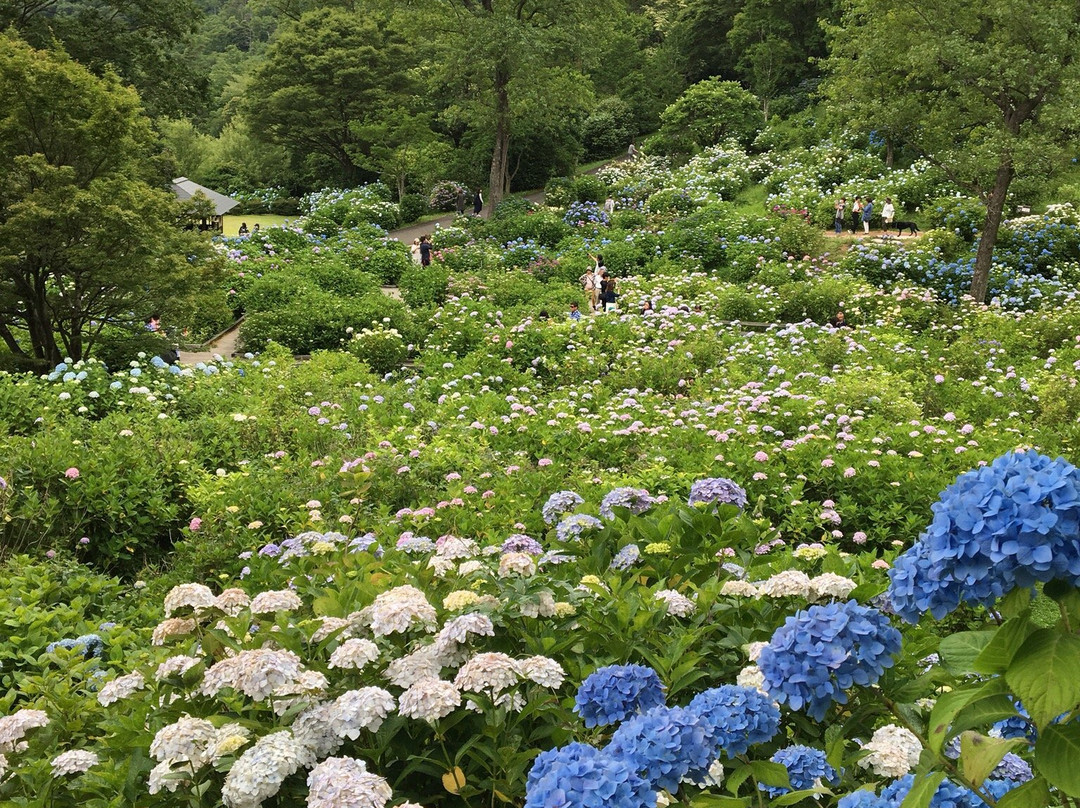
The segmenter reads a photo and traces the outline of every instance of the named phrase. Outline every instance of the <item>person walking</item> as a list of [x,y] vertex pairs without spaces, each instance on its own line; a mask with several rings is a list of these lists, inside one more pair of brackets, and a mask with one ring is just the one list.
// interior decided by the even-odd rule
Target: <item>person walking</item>
[[589,267],[585,273],[579,278],[579,282],[590,303],[591,310],[595,311],[598,297],[598,289],[599,281],[596,275],[594,267]]
[[895,209],[891,198],[886,198],[882,211],[883,230],[888,231],[895,217]]
[[473,207],[474,215],[479,216],[483,209],[484,202],[481,189],[477,188],[474,194]]
[[600,299],[603,311],[615,310],[618,295],[616,290],[617,286],[616,281],[605,269],[602,274]]
[[609,195],[605,200],[603,207],[604,212],[608,215],[609,221],[615,209],[615,201],[613,197]]
[[867,198],[867,201],[863,207],[861,215],[864,233],[868,234],[870,229],[870,224],[873,214],[874,207],[872,198]]
[[457,192],[455,203],[456,211],[459,216],[464,215],[466,204],[465,188],[459,185]]
[[852,203],[851,209],[852,225],[851,233],[853,234],[857,232],[862,211],[862,203],[860,197],[855,197]]
[[425,235],[420,238],[419,250],[420,254],[420,264],[425,267],[430,266],[431,262],[432,246],[428,235]]
[[834,222],[835,232],[837,235],[841,234],[843,228],[846,206],[846,198],[840,198],[836,203],[834,207]]

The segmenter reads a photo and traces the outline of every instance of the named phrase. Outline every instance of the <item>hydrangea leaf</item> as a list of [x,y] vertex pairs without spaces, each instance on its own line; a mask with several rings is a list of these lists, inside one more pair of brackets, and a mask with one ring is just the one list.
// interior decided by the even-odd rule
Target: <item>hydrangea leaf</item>
[[1064,725],[1052,725],[1041,731],[1035,749],[1035,762],[1039,772],[1051,785],[1073,797],[1080,797],[1080,766],[1076,765],[1080,757],[1080,726],[1074,723]]
[[453,770],[445,772],[442,776],[442,782],[445,789],[452,794],[458,794],[465,785],[466,781],[464,773],[460,767],[455,766]]
[[996,808],[1040,808],[1051,804],[1051,796],[1049,788],[1045,779],[1039,776],[1011,790],[997,800]]
[[928,808],[940,784],[945,778],[945,773],[937,772],[924,777],[916,777],[910,790],[899,808]]
[[1042,629],[1033,633],[1020,648],[1006,674],[1008,684],[1022,701],[1037,726],[1042,730],[1051,720],[1080,704],[1080,678],[1076,674],[1080,669],[1080,638],[1054,629]]
[[940,643],[939,652],[943,666],[951,673],[955,675],[961,675],[973,672],[975,661],[983,651],[992,641],[995,631],[968,631],[954,634],[944,638]]
[[989,737],[973,731],[966,731],[961,734],[961,768],[965,777],[976,787],[980,786],[1007,753],[1018,747],[1027,745],[1026,739],[1003,739]]
[[1023,644],[1034,631],[1029,619],[1029,611],[1007,621],[994,632],[991,640],[973,662],[972,669],[976,673],[993,674],[1004,673]]
[[766,761],[754,761],[749,765],[752,773],[757,781],[768,786],[781,787],[790,789],[791,785],[787,768],[783,764]]
[[994,679],[980,687],[964,690],[955,690],[945,693],[939,697],[931,713],[929,724],[928,749],[939,754],[945,742],[955,733],[952,729],[955,718],[963,709],[977,700],[999,695],[1007,691],[1007,687],[1003,679]]

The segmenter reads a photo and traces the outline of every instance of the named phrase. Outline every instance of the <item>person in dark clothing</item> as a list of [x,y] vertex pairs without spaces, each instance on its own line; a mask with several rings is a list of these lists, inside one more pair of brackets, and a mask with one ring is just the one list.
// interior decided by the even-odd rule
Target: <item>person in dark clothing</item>
[[829,321],[829,325],[835,328],[850,328],[849,324],[846,322],[845,313],[840,309]]
[[483,208],[484,202],[481,189],[477,188],[474,195],[474,214],[478,216],[481,214]]
[[422,266],[430,266],[431,262],[432,247],[429,236],[425,235],[420,238],[420,262]]
[[459,186],[456,197],[456,211],[458,215],[463,215],[465,211],[466,201],[465,189]]

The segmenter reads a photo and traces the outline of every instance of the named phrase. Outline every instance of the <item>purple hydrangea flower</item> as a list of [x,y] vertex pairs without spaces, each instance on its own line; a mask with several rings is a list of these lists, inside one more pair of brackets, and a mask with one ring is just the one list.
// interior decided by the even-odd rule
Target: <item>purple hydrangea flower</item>
[[705,478],[692,483],[688,500],[688,504],[692,506],[699,503],[708,504],[732,504],[741,509],[745,508],[748,502],[745,490],[730,479],[724,478]]
[[612,490],[602,499],[599,512],[602,517],[611,520],[615,519],[614,507],[627,508],[634,515],[640,514],[648,510],[656,503],[656,499],[651,496],[647,490],[630,487],[621,487]]
[[628,544],[618,551],[610,564],[610,568],[616,570],[624,571],[632,567],[639,559],[641,554],[639,547],[635,544]]
[[556,527],[556,534],[558,539],[563,542],[567,542],[580,539],[582,534],[587,530],[602,529],[603,523],[598,518],[585,514],[573,514],[561,520]]
[[501,553],[520,552],[535,556],[541,556],[544,552],[542,545],[536,540],[524,534],[511,534],[503,543],[501,547]]
[[555,523],[560,515],[573,511],[576,507],[584,502],[583,498],[573,491],[560,491],[552,494],[542,508],[542,516],[546,524],[550,525]]

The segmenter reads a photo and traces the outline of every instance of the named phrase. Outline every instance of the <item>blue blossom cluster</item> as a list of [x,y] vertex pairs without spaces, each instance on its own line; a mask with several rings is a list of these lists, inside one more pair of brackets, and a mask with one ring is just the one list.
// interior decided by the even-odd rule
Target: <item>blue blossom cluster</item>
[[635,664],[605,666],[595,671],[586,678],[576,694],[574,710],[583,718],[586,727],[602,726],[621,722],[638,713],[643,713],[655,707],[663,706],[665,702],[664,689],[658,675],[652,668]]
[[583,498],[573,491],[560,491],[552,494],[542,508],[541,512],[545,523],[549,525],[554,524],[562,514],[568,513],[584,502]]
[[709,504],[733,504],[741,509],[746,507],[748,501],[745,490],[730,479],[724,478],[704,478],[693,483],[689,495],[688,504],[692,506],[698,503]]
[[632,514],[637,515],[649,510],[656,502],[647,490],[630,487],[620,487],[614,489],[604,496],[599,507],[599,512],[602,517],[612,521],[615,517],[614,508],[618,507],[628,509]]
[[817,721],[823,720],[831,703],[846,704],[849,687],[874,685],[887,667],[893,666],[893,657],[901,648],[901,635],[880,612],[852,601],[812,606],[788,618],[761,652],[758,663],[764,677],[764,687],[772,697],[796,710],[804,710]]
[[829,764],[823,751],[802,745],[791,745],[776,752],[769,760],[784,766],[788,773],[791,789],[781,786],[770,786],[759,783],[759,788],[774,797],[788,793],[792,790],[812,789],[823,783],[834,785],[839,783],[839,776],[835,769]]
[[771,740],[779,729],[780,711],[771,698],[753,688],[730,685],[725,685],[699,693],[688,705],[688,709],[697,715],[708,730],[717,752],[722,751],[731,757],[745,753],[750,746]]
[[1033,779],[1033,774],[1030,764],[1015,753],[1010,752],[1005,754],[1003,758],[990,774],[992,778],[1011,781],[1019,784]]
[[[836,808],[899,808],[911,790],[914,780],[914,775],[908,774],[885,787],[879,796],[870,791],[864,790],[857,791],[840,798]],[[930,808],[987,808],[987,803],[973,792],[946,779],[939,786],[930,801]],[[991,778],[983,782],[981,789],[997,801],[1018,784],[1015,782]]]
[[503,543],[500,548],[502,553],[520,552],[535,556],[540,556],[544,554],[544,550],[540,542],[524,534],[511,534]]
[[610,569],[621,571],[627,570],[634,566],[640,558],[641,552],[637,544],[628,544],[619,550],[611,561]]
[[547,751],[536,757],[527,779],[525,808],[656,808],[656,790],[634,770],[632,762],[617,758],[586,744],[572,743],[564,747]]
[[609,216],[599,203],[588,201],[583,202],[575,201],[568,208],[563,218],[565,223],[576,227],[580,227],[590,224],[607,226],[610,221]]
[[103,656],[106,646],[104,641],[98,634],[88,634],[72,638],[67,638],[49,643],[46,647],[46,652],[51,652],[58,648],[69,650],[81,650],[85,659],[99,658]]
[[1015,588],[1060,579],[1080,586],[1080,470],[1060,458],[1055,460],[1032,451],[1006,453],[989,465],[961,475],[932,506],[934,518],[915,545],[897,559],[889,572],[890,582],[889,595],[895,612],[912,623],[928,610],[938,620],[963,602],[988,606]]
[[628,761],[648,782],[652,788],[677,792],[681,780],[690,770],[705,772],[716,757],[708,729],[691,710],[679,707],[670,708],[661,706],[631,718],[619,726],[605,751],[614,757]]
[[585,514],[573,514],[560,521],[556,527],[556,534],[559,540],[563,542],[578,540],[586,530],[601,529],[604,524],[598,518]]
[[396,549],[411,554],[420,554],[435,551],[436,545],[434,541],[428,537],[424,536],[417,536],[410,532],[405,532],[400,535],[396,543]]

